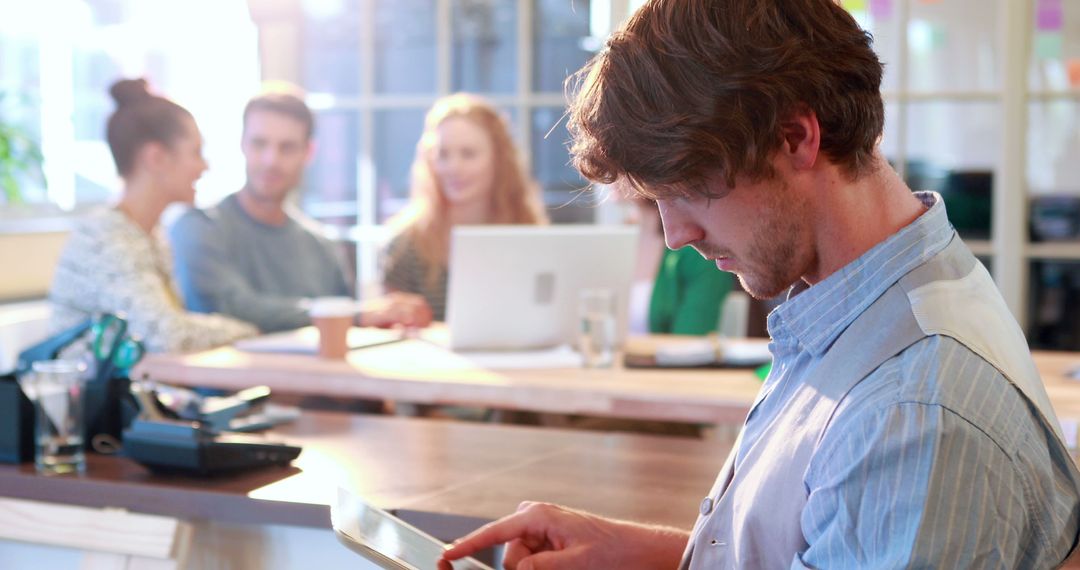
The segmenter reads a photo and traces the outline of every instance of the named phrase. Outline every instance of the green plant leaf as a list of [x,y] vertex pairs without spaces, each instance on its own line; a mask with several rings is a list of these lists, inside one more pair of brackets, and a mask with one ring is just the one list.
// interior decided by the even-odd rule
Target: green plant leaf
[[0,178],[0,184],[3,188],[6,204],[11,205],[20,204],[24,202],[23,196],[19,189],[18,184],[13,175],[8,172],[4,172]]
[[[20,189],[18,175],[33,176],[43,176],[42,166],[43,158],[39,145],[23,130],[7,122],[0,118],[0,185],[7,204],[14,204],[23,203],[25,199]],[[7,95],[0,92],[0,101]]]

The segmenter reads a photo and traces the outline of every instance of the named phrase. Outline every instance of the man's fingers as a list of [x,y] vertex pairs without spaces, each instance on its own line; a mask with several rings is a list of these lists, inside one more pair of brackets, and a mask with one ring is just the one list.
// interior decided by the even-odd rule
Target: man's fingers
[[518,570],[564,570],[587,569],[587,561],[579,558],[579,553],[576,549],[558,550],[550,550],[537,553],[522,560],[515,569]]
[[509,541],[506,546],[503,557],[503,567],[507,570],[515,570],[519,562],[533,553],[533,551],[526,547],[523,541],[520,538]]
[[486,525],[457,541],[448,549],[444,553],[442,558],[446,560],[454,560],[471,555],[479,551],[498,544],[503,544],[522,537],[529,531],[532,517],[526,512],[519,512]]

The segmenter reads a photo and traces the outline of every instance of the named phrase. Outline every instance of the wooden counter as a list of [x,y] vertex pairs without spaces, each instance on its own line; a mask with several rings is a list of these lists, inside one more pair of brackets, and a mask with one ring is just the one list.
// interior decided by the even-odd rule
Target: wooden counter
[[513,511],[522,500],[551,500],[615,517],[690,528],[696,516],[698,503],[708,490],[732,442],[687,439],[377,416],[357,416],[311,412],[274,435],[305,447],[300,457],[289,468],[272,468],[207,479],[153,474],[126,458],[89,454],[87,472],[84,476],[46,477],[37,475],[32,464],[0,466],[0,496],[99,508],[118,508],[141,513],[240,523],[283,524],[328,528],[328,507],[341,484],[388,510],[488,521]]

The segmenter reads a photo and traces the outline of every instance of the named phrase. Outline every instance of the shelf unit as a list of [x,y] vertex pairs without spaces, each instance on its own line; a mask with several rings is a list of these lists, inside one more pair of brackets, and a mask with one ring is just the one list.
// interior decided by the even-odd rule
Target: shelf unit
[[1031,260],[1080,261],[1080,243],[1072,242],[1040,242],[1028,244],[1026,251],[1026,259]]
[[[1028,139],[1032,127],[1029,112],[1032,104],[1061,101],[1080,102],[1080,91],[1073,89],[1033,89],[1030,83],[1037,0],[945,0],[931,3],[924,0],[895,0],[882,32],[895,43],[884,47],[892,50],[893,61],[886,59],[887,71],[893,73],[893,80],[883,91],[887,106],[893,111],[886,125],[886,137],[896,152],[890,155],[902,177],[908,162],[909,128],[920,119],[916,105],[927,109],[936,104],[950,104],[978,117],[977,106],[993,106],[996,124],[996,157],[986,168],[993,171],[991,234],[990,239],[964,239],[975,254],[989,262],[995,281],[1018,321],[1028,328],[1033,324],[1029,317],[1030,304],[1031,261],[1080,261],[1080,242],[1030,242],[1028,228],[1030,184],[1028,178]],[[962,38],[993,38],[993,60],[996,85],[977,84],[972,87],[929,89],[926,84],[912,88],[910,78],[914,56],[909,42],[930,27],[912,12],[919,11],[924,18],[931,10],[951,10],[954,16],[960,12],[957,7],[969,10],[965,16],[945,22],[950,35]],[[856,17],[876,35],[875,22],[871,14],[855,12]],[[953,54],[937,52],[940,67],[952,71],[947,66]],[[985,29],[987,21],[992,21],[995,29]],[[979,8],[993,13],[976,14]]]
[[[891,141],[896,152],[890,156],[902,177],[905,173],[911,121],[919,118],[913,106],[938,104],[969,105],[996,105],[998,125],[995,158],[987,166],[993,173],[991,235],[989,239],[964,239],[977,256],[989,262],[996,283],[1011,310],[1022,325],[1029,328],[1031,261],[1080,261],[1080,242],[1030,242],[1028,228],[1028,204],[1031,193],[1027,174],[1028,164],[1029,109],[1031,104],[1061,101],[1080,103],[1080,89],[1032,88],[1029,81],[1034,39],[1036,0],[894,0],[876,4],[889,6],[888,17],[875,22],[870,3],[859,3],[864,9],[853,13],[860,22],[876,35],[876,48],[880,52],[883,38],[892,57],[883,56],[891,79],[883,88],[883,97],[891,113],[886,125],[886,138],[893,137]],[[930,89],[925,86],[912,87],[912,40],[926,29],[926,22],[918,22],[918,13],[950,8],[949,4],[963,8],[961,17],[946,22],[951,35],[970,38],[980,36],[969,28],[992,19],[996,29],[979,31],[994,38],[993,65],[996,72],[996,85],[956,86]],[[622,21],[641,1],[628,0],[626,13],[613,12],[614,22]],[[874,29],[882,22],[890,29]],[[1076,11],[1077,6],[1062,6]]]
[[[1038,260],[1043,261],[1073,261],[1080,262],[1080,242],[1071,242],[1064,241],[1060,242],[1028,242],[1023,253],[1023,258],[1028,261]],[[976,256],[986,258],[996,256],[992,240],[966,239],[964,241]]]

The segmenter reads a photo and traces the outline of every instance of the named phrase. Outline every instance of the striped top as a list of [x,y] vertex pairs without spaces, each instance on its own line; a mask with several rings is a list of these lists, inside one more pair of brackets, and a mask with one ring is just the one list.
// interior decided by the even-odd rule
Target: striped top
[[[421,255],[408,231],[404,231],[393,238],[384,252],[383,269],[383,285],[386,290],[417,294],[422,296],[431,308],[434,321],[445,321],[448,272],[446,267],[434,269],[431,264]],[[436,272],[434,280],[430,278],[432,269]]]
[[[1044,417],[995,367],[954,339],[937,335],[926,337],[873,371],[846,396],[803,476],[808,498],[799,523],[808,547],[791,561],[791,568],[886,568],[909,567],[966,568],[1050,568],[1060,562],[1072,547],[1080,519],[1080,492],[1069,468],[1072,459]],[[768,318],[775,364],[745,428],[735,466],[786,404],[795,388],[806,380],[841,333],[897,280],[938,253],[954,238],[939,196],[920,193],[929,210],[916,221],[814,287],[800,287]]]

